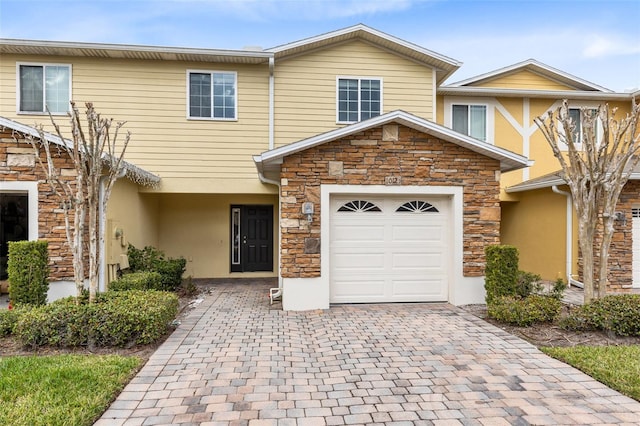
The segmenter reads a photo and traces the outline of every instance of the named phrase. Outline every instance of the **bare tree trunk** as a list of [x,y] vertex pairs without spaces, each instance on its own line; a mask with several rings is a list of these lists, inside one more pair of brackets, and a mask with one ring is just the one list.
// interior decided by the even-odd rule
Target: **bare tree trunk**
[[[51,155],[49,141],[40,125],[37,129],[40,137],[39,141],[31,140],[37,159],[51,187],[63,206],[67,241],[73,256],[74,278],[78,297],[83,292],[85,281],[85,248],[88,229],[89,260],[89,302],[94,302],[99,288],[100,256],[100,248],[104,243],[104,237],[101,232],[100,225],[105,218],[107,202],[116,179],[122,176],[124,154],[130,139],[128,131],[121,145],[118,139],[119,130],[126,123],[122,122],[117,123],[113,137],[110,133],[112,119],[103,119],[95,110],[91,103],[86,104],[87,133],[85,133],[81,124],[80,113],[72,101],[70,115],[72,140],[67,142],[50,114],[50,118],[58,136],[62,142],[62,147],[73,163],[76,175],[74,186],[59,176]],[[44,146],[46,163],[40,159],[40,146]],[[73,208],[73,223],[71,223],[70,212]],[[102,200],[99,193],[104,189]],[[104,180],[104,187],[100,184]]]
[[[562,167],[563,177],[571,191],[575,209],[579,222],[579,242],[583,263],[584,299],[586,303],[606,295],[608,280],[608,265],[609,251],[614,231],[615,209],[620,195],[624,186],[640,161],[640,136],[637,125],[640,118],[640,107],[633,101],[632,112],[620,121],[615,118],[615,109],[610,113],[608,105],[600,106],[595,110],[581,109],[581,134],[576,133],[577,126],[570,117],[568,103],[565,99],[561,107],[549,112],[545,117],[538,117],[534,119]],[[597,242],[598,262],[597,278],[595,275],[595,258],[596,244]],[[598,126],[601,126],[602,138],[598,137]]]

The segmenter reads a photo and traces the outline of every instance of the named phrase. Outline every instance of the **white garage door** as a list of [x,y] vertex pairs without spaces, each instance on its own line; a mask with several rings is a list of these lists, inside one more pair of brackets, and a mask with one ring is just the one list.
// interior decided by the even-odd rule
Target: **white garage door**
[[390,197],[378,197],[362,195],[340,196],[331,198],[330,237],[330,303],[415,302],[448,301],[448,277],[451,250],[449,224],[449,198],[428,198],[416,196]]
[[632,282],[633,282],[632,286],[635,288],[640,288],[640,208],[632,208]]

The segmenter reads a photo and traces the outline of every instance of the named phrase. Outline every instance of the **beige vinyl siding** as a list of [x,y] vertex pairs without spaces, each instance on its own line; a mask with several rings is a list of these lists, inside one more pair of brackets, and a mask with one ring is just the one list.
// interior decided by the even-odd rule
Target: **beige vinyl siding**
[[[162,177],[164,188],[175,187],[174,179],[180,179],[180,186],[188,185],[182,179],[208,179],[206,192],[217,192],[220,179],[256,180],[257,175],[252,155],[268,150],[268,66],[129,60],[98,59],[70,57],[43,57],[3,55],[0,67],[0,115],[28,125],[43,123],[48,131],[52,129],[46,115],[16,114],[16,62],[72,64],[72,97],[82,108],[84,102],[91,101],[103,116],[126,121],[126,127],[133,135],[126,156],[127,160]],[[187,70],[230,71],[237,73],[237,120],[192,120],[187,118]],[[56,120],[59,124],[66,124],[63,116]],[[266,186],[262,192],[271,192]]]
[[433,90],[432,69],[390,53],[367,43],[359,41],[353,41],[285,60],[276,61],[275,70],[275,141],[278,146],[316,135],[343,126],[336,123],[336,85],[338,76],[382,78],[383,83],[383,113],[400,109],[428,119],[433,119]]
[[502,75],[488,81],[471,85],[471,86],[497,88],[523,89],[538,90],[575,90],[575,89],[547,78],[526,70],[522,70],[511,74]]

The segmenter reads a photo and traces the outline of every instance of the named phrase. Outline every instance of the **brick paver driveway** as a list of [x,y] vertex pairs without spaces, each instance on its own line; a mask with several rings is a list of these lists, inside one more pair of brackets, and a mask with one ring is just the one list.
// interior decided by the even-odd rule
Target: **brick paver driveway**
[[267,285],[224,284],[212,287],[212,291],[158,350],[96,425],[220,424],[281,425],[364,424],[486,425],[635,424],[640,423],[640,403],[619,394],[580,372],[539,352],[535,347],[454,307],[443,304],[395,304],[338,306],[326,311],[282,312],[279,304],[269,307]]

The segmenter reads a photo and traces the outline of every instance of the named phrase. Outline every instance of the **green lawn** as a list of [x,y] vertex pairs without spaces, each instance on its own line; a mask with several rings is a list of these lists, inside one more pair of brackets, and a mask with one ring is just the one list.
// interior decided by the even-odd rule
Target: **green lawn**
[[628,396],[640,401],[640,346],[635,345],[631,346],[588,346],[541,348],[542,352],[569,364],[579,369],[595,379],[616,390]]
[[142,359],[135,357],[71,355],[49,356],[0,357],[0,425],[71,425],[76,426],[91,425],[108,406],[141,365]]

